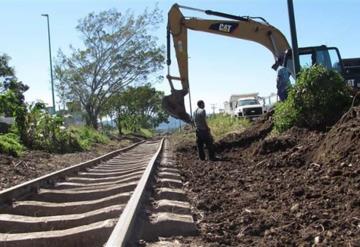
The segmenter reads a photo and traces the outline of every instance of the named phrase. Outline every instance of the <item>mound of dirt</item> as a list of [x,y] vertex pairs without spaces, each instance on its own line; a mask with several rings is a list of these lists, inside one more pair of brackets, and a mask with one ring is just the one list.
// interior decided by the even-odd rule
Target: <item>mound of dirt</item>
[[244,131],[240,133],[232,133],[226,136],[221,140],[215,144],[216,150],[217,152],[221,152],[227,149],[230,149],[236,147],[248,147],[252,143],[258,140],[265,138],[271,131],[273,127],[273,121],[272,116],[274,111],[269,112]]
[[254,155],[260,154],[261,155],[272,153],[279,151],[284,151],[291,147],[295,146],[296,142],[291,136],[286,136],[282,137],[275,137],[264,140],[259,143],[256,148],[254,152]]
[[322,162],[325,163],[333,161],[336,162],[341,161],[349,163],[360,163],[360,107],[353,107],[337,122],[327,134],[325,138],[318,149],[314,155],[314,159],[318,162]]
[[[217,144],[223,159],[215,162],[198,160],[195,149],[176,153],[177,163],[185,180],[198,225],[200,237],[204,242],[203,246],[343,246],[358,246],[360,227],[360,164],[358,158],[360,141],[359,136],[359,110],[354,108],[348,113],[327,133],[297,128],[293,128],[277,137],[266,138],[272,127],[271,116],[258,122],[240,134],[228,136]],[[326,158],[337,154],[340,159],[323,159],[322,163],[313,159],[323,152]],[[354,163],[342,162],[346,159]]]
[[255,162],[258,162],[262,160],[269,160],[269,167],[280,167],[287,166],[300,167],[313,162],[313,153],[314,153],[324,137],[324,133],[316,131],[310,131],[303,128],[294,127],[281,135],[256,142],[248,149],[251,156],[247,157]]

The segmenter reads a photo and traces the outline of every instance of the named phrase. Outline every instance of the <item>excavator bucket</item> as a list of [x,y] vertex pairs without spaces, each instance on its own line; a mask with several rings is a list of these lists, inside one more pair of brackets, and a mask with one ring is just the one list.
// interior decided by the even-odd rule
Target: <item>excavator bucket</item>
[[187,123],[191,123],[191,118],[187,112],[186,111],[184,103],[184,98],[188,91],[184,90],[173,90],[171,94],[167,96],[164,96],[162,103],[163,108],[172,116],[183,121]]

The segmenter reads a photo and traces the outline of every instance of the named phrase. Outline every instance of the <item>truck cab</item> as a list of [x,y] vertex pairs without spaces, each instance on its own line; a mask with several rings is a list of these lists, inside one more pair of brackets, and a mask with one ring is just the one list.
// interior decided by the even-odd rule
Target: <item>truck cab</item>
[[234,111],[234,115],[237,117],[241,117],[248,118],[252,119],[261,116],[264,112],[264,107],[256,97],[250,97],[246,98],[240,98],[237,102],[236,107]]

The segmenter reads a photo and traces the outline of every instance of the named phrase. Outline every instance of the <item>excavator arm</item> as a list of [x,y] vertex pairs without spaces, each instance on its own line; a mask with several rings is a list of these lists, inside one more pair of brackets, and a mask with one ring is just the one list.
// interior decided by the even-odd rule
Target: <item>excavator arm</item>
[[[256,42],[262,45],[272,52],[274,56],[275,62],[272,67],[276,70],[280,62],[284,60],[286,53],[290,48],[289,44],[284,35],[277,29],[269,24],[264,19],[257,17],[263,21],[259,22],[250,17],[243,17],[207,10],[202,10],[181,6],[174,4],[168,14],[167,39],[167,49],[168,55],[167,59],[168,71],[167,77],[171,88],[171,95],[163,97],[163,106],[168,113],[174,117],[182,120],[186,122],[191,122],[191,117],[186,112],[184,104],[184,97],[189,93],[188,62],[188,54],[187,33],[188,29],[196,31],[200,31],[230,37]],[[213,20],[193,18],[185,18],[179,8],[185,8],[204,12],[209,15],[213,15],[227,18],[232,20]],[[172,35],[180,77],[171,76],[169,67],[171,63],[170,48],[170,35]],[[173,80],[181,80],[182,89],[176,90],[173,84]],[[291,72],[294,69],[289,68]]]

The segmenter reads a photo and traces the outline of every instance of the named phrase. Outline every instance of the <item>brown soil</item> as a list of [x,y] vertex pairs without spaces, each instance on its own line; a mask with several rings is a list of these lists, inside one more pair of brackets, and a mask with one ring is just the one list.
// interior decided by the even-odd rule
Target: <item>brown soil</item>
[[272,116],[274,112],[271,111],[252,125],[252,126],[240,133],[232,133],[226,136],[216,144],[216,148],[219,153],[227,149],[235,147],[247,147],[253,143],[266,137],[271,131],[273,127]]
[[349,163],[359,163],[360,157],[360,107],[356,107],[358,108],[353,108],[339,120],[337,124],[331,129],[317,151],[316,157],[315,157],[317,161],[329,162],[334,161],[345,161]]
[[0,154],[0,190],[2,190],[38,177],[60,169],[86,161],[115,150],[129,145],[134,142],[139,141],[139,138],[124,139],[113,141],[106,145],[98,144],[92,147],[91,150],[84,152],[71,153],[65,154],[51,154],[41,151],[26,151],[20,158],[16,158],[2,154]]
[[315,244],[322,246],[360,246],[360,107],[351,109],[328,133],[310,131],[305,129],[293,128],[277,137],[268,137],[272,127],[271,113],[241,134],[226,137],[217,144],[217,149],[222,157],[220,161],[212,162],[198,160],[194,142],[177,152],[177,163],[182,169],[182,174],[187,183],[187,187],[195,212],[201,238],[205,246],[311,246]]

